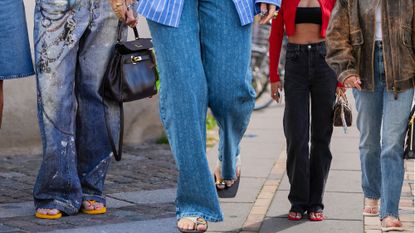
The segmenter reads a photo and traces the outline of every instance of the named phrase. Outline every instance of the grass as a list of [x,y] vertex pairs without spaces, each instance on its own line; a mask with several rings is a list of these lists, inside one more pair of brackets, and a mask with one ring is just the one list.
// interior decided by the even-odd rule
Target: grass
[[[214,117],[209,112],[206,119],[206,126],[207,132],[206,143],[208,148],[210,148],[217,144],[219,138],[217,130],[217,123]],[[169,144],[168,139],[165,132],[163,131],[162,135],[156,141],[157,144]]]

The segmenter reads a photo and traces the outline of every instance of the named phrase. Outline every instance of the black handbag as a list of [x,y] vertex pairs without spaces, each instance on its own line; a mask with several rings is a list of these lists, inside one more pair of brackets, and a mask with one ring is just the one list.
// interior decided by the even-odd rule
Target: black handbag
[[404,147],[404,159],[415,159],[415,147],[414,142],[415,132],[414,128],[415,118],[414,111],[415,113],[415,106],[414,106],[411,111],[408,121],[407,133],[405,146]]
[[[125,25],[120,21],[117,28],[118,34],[117,42],[113,53],[109,63],[100,88],[100,93],[103,99],[107,132],[114,156],[117,161],[120,161],[122,156],[122,149],[124,125],[124,120],[123,103],[150,97],[157,94],[156,83],[158,79],[158,73],[156,67],[155,58],[153,50],[153,46],[151,38],[140,38],[136,27],[133,28],[135,40],[131,41],[121,41],[122,32]],[[118,151],[108,122],[106,110],[107,106],[106,101],[112,101],[118,103],[120,107],[120,130],[119,134]]]
[[333,121],[333,126],[338,127],[343,127],[345,132],[347,131],[347,127],[350,127],[352,124],[352,111],[350,107],[346,96],[345,95],[343,96],[337,95],[335,104],[334,105],[333,110],[334,108]]

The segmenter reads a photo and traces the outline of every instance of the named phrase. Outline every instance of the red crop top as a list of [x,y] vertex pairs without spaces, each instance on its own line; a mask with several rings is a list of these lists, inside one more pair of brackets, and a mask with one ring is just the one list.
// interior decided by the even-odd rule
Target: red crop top
[[[282,4],[278,14],[277,18],[272,21],[271,34],[269,40],[270,74],[270,80],[272,84],[281,80],[278,73],[278,67],[282,43],[283,38],[284,34],[284,25],[285,27],[286,35],[289,36],[293,35],[295,32],[295,25],[296,13],[298,5],[301,0],[282,0]],[[322,16],[321,36],[325,38],[331,12],[335,4],[336,0],[318,0],[321,8]]]

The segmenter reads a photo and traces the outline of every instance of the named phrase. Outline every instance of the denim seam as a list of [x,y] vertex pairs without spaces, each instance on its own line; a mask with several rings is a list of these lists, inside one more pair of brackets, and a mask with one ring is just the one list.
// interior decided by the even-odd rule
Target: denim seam
[[382,220],[387,217],[393,217],[399,219],[399,214],[397,213],[384,213],[386,214],[381,214],[380,219]]
[[372,195],[367,195],[365,192],[365,196],[364,194],[365,198],[375,200],[379,200],[380,198],[380,196]]
[[72,215],[78,213],[79,209],[71,204],[57,200],[55,200],[51,201],[51,202],[43,204],[41,200],[37,205],[36,203],[36,209],[43,208],[49,209],[50,207],[51,209],[55,208],[69,215]]
[[6,80],[20,78],[26,78],[35,74],[35,72],[31,72],[29,73],[21,74],[17,75],[5,76],[0,76],[0,80]]
[[92,200],[99,202],[105,205],[106,205],[106,201],[105,197],[98,195],[88,194],[84,194],[83,193],[82,198],[83,201]]

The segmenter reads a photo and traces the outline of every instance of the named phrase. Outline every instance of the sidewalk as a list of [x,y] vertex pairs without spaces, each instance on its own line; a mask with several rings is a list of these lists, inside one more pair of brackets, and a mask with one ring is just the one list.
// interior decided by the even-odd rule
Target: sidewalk
[[[225,223],[209,223],[209,232],[276,233],[274,232],[293,233],[303,232],[312,233],[340,232],[345,233],[381,233],[378,218],[362,218],[363,197],[360,185],[360,168],[358,152],[358,131],[353,127],[345,135],[341,129],[335,129],[332,141],[333,162],[326,190],[325,199],[327,220],[319,223],[304,220],[297,222],[287,221],[286,216],[290,206],[287,198],[289,186],[285,171],[285,141],[282,128],[283,106],[275,104],[263,112],[255,112],[248,130],[241,145],[242,167],[242,176],[239,193],[235,199],[222,199],[222,206],[225,216]],[[161,145],[144,145],[126,149],[125,159],[120,163],[112,162],[107,179],[106,188],[109,210],[108,214],[99,216],[90,216],[82,214],[63,218],[57,221],[47,221],[34,219],[31,198],[31,190],[40,161],[40,155],[34,156],[25,155],[0,157],[0,233],[46,232],[67,233],[101,233],[105,232],[118,233],[171,233],[176,232],[174,212],[175,180],[177,173],[168,147]],[[406,164],[407,169],[405,184],[403,188],[400,213],[408,232],[413,232],[414,218],[413,212],[414,182],[413,175],[414,165],[412,160]],[[208,151],[209,162],[213,170],[216,160],[217,146]]]

